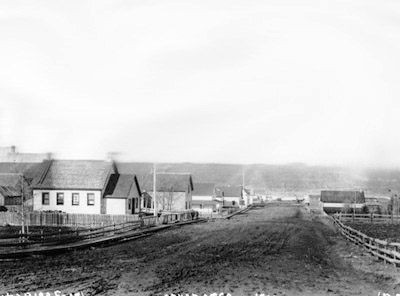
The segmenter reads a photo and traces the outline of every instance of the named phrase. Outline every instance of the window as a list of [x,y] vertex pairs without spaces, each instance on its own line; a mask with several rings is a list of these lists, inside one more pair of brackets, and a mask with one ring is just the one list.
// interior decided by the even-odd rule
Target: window
[[47,192],[43,192],[42,195],[42,204],[45,205],[49,205],[49,193]]
[[57,193],[57,205],[64,205],[64,193]]
[[204,205],[202,204],[200,204],[200,209],[203,209],[204,207]]
[[79,205],[79,193],[72,193],[72,205]]
[[131,210],[132,208],[132,199],[128,199],[128,209]]
[[237,203],[234,201],[232,201],[232,205],[235,205]]
[[88,193],[87,196],[87,205],[95,205],[95,200],[94,193]]

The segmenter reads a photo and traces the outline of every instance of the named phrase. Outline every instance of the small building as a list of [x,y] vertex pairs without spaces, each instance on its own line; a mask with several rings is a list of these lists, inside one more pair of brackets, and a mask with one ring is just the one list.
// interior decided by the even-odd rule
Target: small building
[[22,198],[21,176],[17,174],[0,174],[0,206],[5,206],[9,211],[12,208],[21,206]]
[[106,208],[106,214],[139,214],[140,210],[140,206],[141,192],[136,175],[124,174],[112,174],[108,183],[105,193],[103,206]]
[[344,191],[326,190],[322,190],[321,193],[321,197],[320,199],[323,205],[323,210],[327,213],[331,213],[347,211],[352,211],[361,212],[363,207],[365,206],[365,196],[363,191]]
[[40,163],[28,163],[0,162],[0,205],[5,206],[10,211],[20,211],[22,206],[22,189],[24,193],[24,202],[25,210],[29,211],[32,210],[32,186],[38,182],[43,173],[49,165],[49,161],[44,161]]
[[245,206],[245,202],[243,196],[243,187],[241,186],[218,186],[220,187],[216,187],[216,197],[221,199],[223,204],[223,208],[241,207]]
[[220,206],[219,202],[215,200],[215,183],[194,183],[194,189],[192,193],[192,209],[200,213],[205,214],[209,214],[217,211]]
[[[185,173],[157,173],[156,178],[156,205],[157,211],[171,211],[176,212],[188,210],[192,208],[192,192],[194,188],[191,174]],[[144,209],[148,211],[154,211],[154,199],[153,176],[148,174],[141,185],[144,195],[141,206]]]

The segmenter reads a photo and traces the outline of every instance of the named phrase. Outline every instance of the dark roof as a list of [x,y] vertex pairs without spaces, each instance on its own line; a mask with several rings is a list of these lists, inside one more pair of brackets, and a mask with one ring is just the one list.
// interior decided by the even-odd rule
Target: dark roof
[[215,191],[215,184],[213,183],[195,183],[194,185],[194,189],[192,193],[193,196],[213,196]]
[[105,197],[110,198],[119,198],[138,197],[141,195],[139,186],[135,175],[127,174],[111,174],[109,182],[105,191]]
[[40,182],[40,183],[33,187],[40,189],[83,189],[102,190],[105,186],[109,174],[113,172],[112,167],[112,163],[103,161],[93,160],[53,160],[45,175]]
[[327,203],[353,203],[351,202],[360,203],[365,203],[365,196],[363,191],[333,191],[323,190],[325,191],[321,191],[321,201]]
[[9,197],[20,197],[22,195],[20,189],[19,191],[16,187],[8,186],[0,186],[0,195],[6,196]]
[[0,194],[3,196],[12,197],[16,197],[21,196],[21,186],[20,188],[21,182],[21,176],[17,174],[8,174],[0,173]]
[[40,163],[0,163],[0,175],[5,173],[10,174],[23,174],[25,178],[29,183],[33,185],[37,184],[49,165],[51,164],[51,161],[44,161]]
[[21,181],[21,176],[18,174],[8,174],[0,173],[0,186],[17,186]]
[[[179,173],[157,173],[156,178],[157,191],[166,192],[184,192],[188,190],[189,185],[193,191],[193,184],[191,174]],[[141,185],[142,189],[148,191],[153,191],[153,175],[147,175],[144,179]]]
[[225,187],[221,186],[216,188],[216,196],[221,197],[242,197],[242,187],[240,186],[231,186]]

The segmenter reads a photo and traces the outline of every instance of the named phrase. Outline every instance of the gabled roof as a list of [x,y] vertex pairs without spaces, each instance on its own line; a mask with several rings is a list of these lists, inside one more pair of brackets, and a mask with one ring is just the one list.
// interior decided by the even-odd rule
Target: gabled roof
[[8,174],[0,173],[0,186],[10,187],[14,187],[20,184],[21,182],[21,176],[18,174]]
[[21,175],[17,174],[8,174],[0,173],[0,195],[10,197],[16,197],[21,196]]
[[[156,173],[156,186],[157,186],[156,190],[162,192],[184,192],[188,190],[189,186],[193,191],[193,183],[192,179],[191,174],[183,173]],[[153,191],[153,175],[148,175],[144,179],[141,185],[142,189],[148,191]]]
[[216,196],[221,197],[242,197],[242,186],[218,186],[216,189]]
[[140,188],[135,175],[127,174],[121,174],[123,175],[115,174],[111,174],[109,182],[105,191],[105,198],[120,198],[137,197],[141,197]]
[[192,193],[193,196],[213,196],[215,192],[215,184],[213,183],[195,183],[194,185],[194,189]]
[[52,161],[44,161],[40,163],[0,163],[0,174],[23,174],[26,180],[32,185],[34,185],[38,183],[44,173],[51,162]]
[[323,190],[325,191],[321,191],[321,202],[330,203],[353,203],[351,202],[360,203],[365,203],[365,196],[363,191],[345,191]]
[[34,188],[41,189],[67,189],[76,190],[80,189],[85,190],[102,190],[105,186],[109,174],[113,172],[112,163],[98,160],[53,160],[50,166],[45,174],[38,184],[34,186]]

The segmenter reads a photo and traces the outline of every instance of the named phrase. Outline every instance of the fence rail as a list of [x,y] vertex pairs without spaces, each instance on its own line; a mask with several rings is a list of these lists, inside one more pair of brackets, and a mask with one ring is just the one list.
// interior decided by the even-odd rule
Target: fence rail
[[334,215],[333,218],[335,224],[343,235],[349,240],[365,248],[369,252],[373,255],[381,259],[386,263],[390,263],[396,266],[400,264],[400,243],[390,242],[370,237],[363,233],[343,224],[339,219],[339,215]]
[[369,214],[348,214],[338,213],[340,214],[335,214],[335,217],[341,221],[346,222],[354,222],[373,223],[383,223],[400,224],[400,215],[387,215],[371,213]]
[[76,229],[63,230],[59,228],[54,231],[44,233],[42,228],[39,232],[26,234],[20,232],[16,234],[5,234],[0,237],[0,247],[32,247],[36,245],[54,245],[84,240],[121,234],[138,230],[140,228],[164,224],[174,223],[198,219],[198,213],[193,211],[188,211],[190,212],[165,214],[155,218],[155,216],[139,218],[133,221],[126,221],[112,224],[100,227],[81,229],[76,228]]

